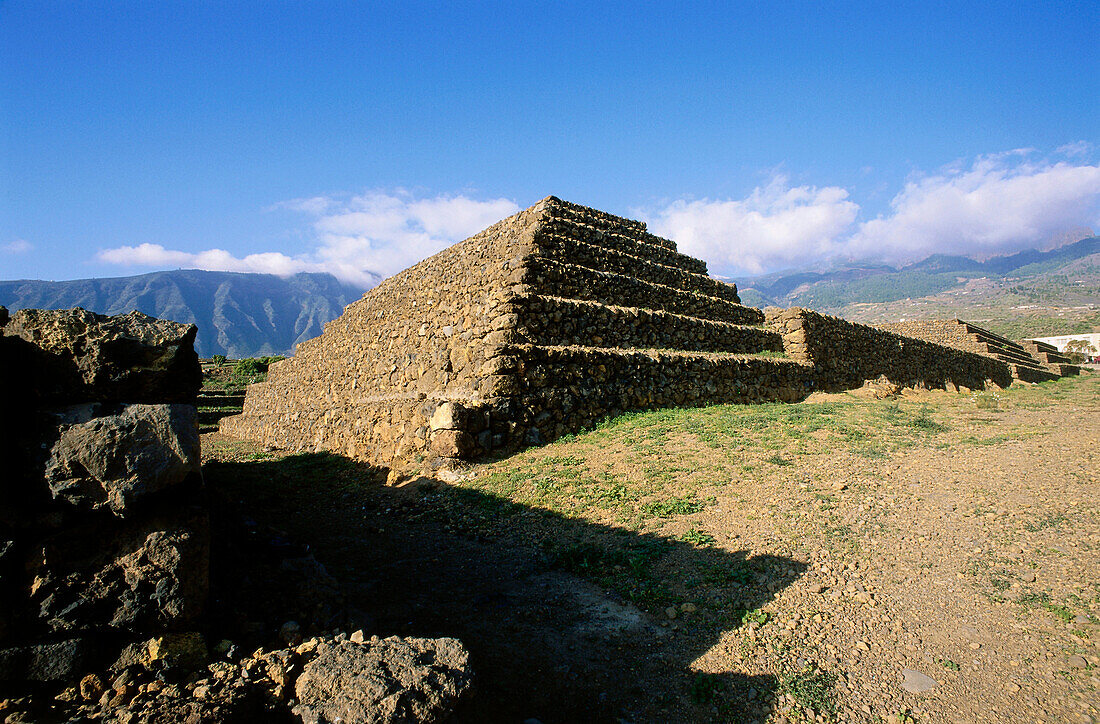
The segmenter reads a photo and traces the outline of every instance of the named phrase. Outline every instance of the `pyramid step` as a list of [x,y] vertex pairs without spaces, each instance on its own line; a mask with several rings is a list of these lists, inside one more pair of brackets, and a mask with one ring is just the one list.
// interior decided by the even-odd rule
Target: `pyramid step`
[[[606,213],[551,197],[548,201],[552,204],[552,211],[554,216],[567,219],[588,226],[607,231],[611,230],[648,235],[646,224],[639,221]],[[653,236],[653,243],[675,251],[677,246],[670,240],[659,237]]]
[[1057,352],[1036,351],[1031,353],[1032,356],[1039,360],[1039,362],[1046,365],[1065,364],[1071,364],[1069,358]]
[[1043,382],[1058,379],[1060,375],[1047,369],[1017,364],[1009,364],[1011,371],[1014,378],[1027,382]]
[[658,310],[695,317],[738,324],[761,325],[765,319],[760,310],[716,297],[684,290],[618,273],[598,270],[545,257],[534,257],[528,260],[523,279],[525,284],[546,294],[561,297]]
[[707,274],[707,266],[705,262],[654,242],[660,238],[643,232],[626,235],[621,229],[602,229],[580,223],[571,219],[553,218],[543,223],[542,230],[552,235],[574,239],[596,246],[619,251],[643,259],[697,274]]
[[722,354],[668,350],[634,350],[568,346],[521,345],[512,351],[524,359],[525,367],[517,392],[521,408],[530,411],[533,421],[547,440],[575,429],[554,429],[554,421],[585,419],[594,421],[624,412],[664,407],[771,401],[793,401],[803,399],[813,388],[811,366],[797,361],[766,356]]
[[1014,349],[1024,351],[1020,344],[1006,338],[983,328],[977,327],[965,322],[961,322],[968,333],[989,344],[1003,347],[1007,349]]
[[1041,342],[1034,340],[1026,340],[1020,343],[1028,352],[1036,352],[1059,353],[1058,348],[1054,345],[1045,342]]
[[560,261],[603,271],[608,271],[635,277],[643,280],[719,298],[736,303],[740,303],[735,286],[726,284],[705,275],[686,271],[644,259],[613,249],[593,245],[564,236],[548,233],[535,234],[535,242],[539,249],[539,254]]
[[1011,362],[1021,364],[1028,366],[1039,366],[1039,362],[1032,356],[1021,350],[1016,350],[993,346],[986,343],[981,343],[987,354],[997,357],[1007,362]]
[[540,295],[531,295],[513,300],[518,308],[517,330],[523,339],[532,344],[562,346],[587,345],[594,347],[669,349],[734,353],[778,352],[783,350],[782,336],[757,326],[740,325],[636,307],[614,306],[595,302]]

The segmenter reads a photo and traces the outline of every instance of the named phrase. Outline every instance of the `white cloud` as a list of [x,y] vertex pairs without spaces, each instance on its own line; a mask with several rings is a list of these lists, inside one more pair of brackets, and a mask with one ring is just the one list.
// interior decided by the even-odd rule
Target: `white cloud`
[[1072,157],[1089,155],[1093,149],[1093,144],[1083,140],[1065,144],[1056,149],[1056,153],[1062,155]]
[[955,169],[910,180],[891,202],[891,213],[863,223],[857,233],[846,243],[849,255],[858,258],[874,257],[895,261],[915,260],[936,252],[984,256],[1009,253],[1033,247],[1067,227],[1094,225],[1100,215],[1100,166],[1016,160],[1003,155],[978,158],[968,169]]
[[97,260],[112,264],[153,267],[173,266],[212,270],[259,272],[286,275],[306,271],[327,271],[345,281],[366,287],[377,283],[379,277],[393,274],[471,235],[519,210],[515,203],[506,199],[477,200],[461,195],[441,195],[422,199],[402,189],[391,193],[376,191],[344,199],[323,196],[282,202],[274,207],[306,214],[311,218],[312,249],[296,256],[272,252],[237,257],[223,249],[211,249],[195,253],[168,249],[160,245],[147,243],[104,250],[97,255]]
[[682,252],[708,260],[716,273],[739,272],[757,273],[803,260],[818,260],[837,255],[840,237],[855,221],[860,207],[849,199],[847,190],[837,187],[789,186],[786,176],[776,175],[767,186],[757,188],[744,200],[717,200],[675,201],[661,209],[636,211],[646,220],[654,233],[676,240]]
[[0,250],[7,254],[23,254],[29,252],[34,248],[32,244],[23,239],[16,239],[0,247]]
[[858,222],[860,208],[842,187],[791,186],[780,174],[742,200],[677,200],[659,208],[636,212],[649,223],[653,232],[677,241],[683,252],[706,259],[714,273],[723,275],[750,274],[790,267],[822,266],[836,260],[869,260],[901,263],[918,260],[936,252],[984,257],[1035,248],[1070,228],[1095,227],[1100,221],[1100,166],[1032,159],[1035,149],[1017,149],[948,165],[935,174],[914,176],[890,202],[890,211],[873,219]]

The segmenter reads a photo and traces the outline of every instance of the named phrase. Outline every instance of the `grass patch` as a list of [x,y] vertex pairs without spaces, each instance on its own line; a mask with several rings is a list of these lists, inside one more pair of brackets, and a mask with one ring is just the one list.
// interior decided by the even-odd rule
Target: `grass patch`
[[790,696],[798,707],[807,713],[812,712],[832,717],[836,710],[836,696],[834,688],[837,680],[837,675],[810,666],[795,672],[781,672],[778,677],[778,692]]
[[667,518],[678,515],[686,515],[701,512],[704,506],[700,501],[690,497],[673,497],[666,500],[653,501],[642,506],[642,512],[650,517]]
[[709,546],[715,542],[714,536],[697,528],[693,528],[680,536],[680,540],[700,547]]

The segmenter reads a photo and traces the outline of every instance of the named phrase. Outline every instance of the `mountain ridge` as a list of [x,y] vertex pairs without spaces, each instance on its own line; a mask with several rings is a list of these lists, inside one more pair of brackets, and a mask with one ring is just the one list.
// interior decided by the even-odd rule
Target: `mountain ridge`
[[27,308],[61,309],[79,306],[101,314],[122,314],[134,310],[173,321],[196,324],[199,328],[195,349],[204,357],[220,354],[235,358],[290,353],[298,343],[320,334],[324,324],[340,315],[347,304],[361,297],[365,289],[343,283],[328,273],[300,273],[285,277],[269,274],[183,269],[153,272],[134,276],[57,281],[29,280],[0,281],[0,304],[12,310]]

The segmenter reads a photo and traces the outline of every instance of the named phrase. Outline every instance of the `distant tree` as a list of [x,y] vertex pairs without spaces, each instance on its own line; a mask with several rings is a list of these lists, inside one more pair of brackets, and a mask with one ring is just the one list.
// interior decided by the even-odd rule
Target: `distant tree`
[[216,354],[218,355],[213,355],[211,359],[212,363],[219,367],[225,363],[228,358],[224,355]]
[[1078,364],[1086,361],[1087,358],[1097,354],[1097,350],[1093,347],[1085,340],[1071,340],[1066,345],[1064,353],[1071,361]]

